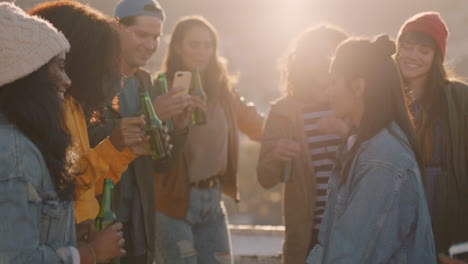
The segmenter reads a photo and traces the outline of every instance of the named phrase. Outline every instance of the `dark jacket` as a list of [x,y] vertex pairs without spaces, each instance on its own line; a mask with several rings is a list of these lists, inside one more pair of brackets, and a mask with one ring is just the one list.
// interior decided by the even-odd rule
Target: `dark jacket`
[[436,205],[433,223],[434,234],[437,252],[447,252],[450,245],[457,243],[468,241],[468,85],[458,82],[453,82],[445,87],[448,109],[448,119],[447,121],[449,134],[444,136],[448,137],[446,164],[443,175],[437,178],[436,193]]

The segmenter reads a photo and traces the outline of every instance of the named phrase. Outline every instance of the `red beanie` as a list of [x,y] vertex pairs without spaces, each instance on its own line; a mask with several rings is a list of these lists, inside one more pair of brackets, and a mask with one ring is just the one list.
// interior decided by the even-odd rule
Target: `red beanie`
[[446,50],[446,46],[449,32],[446,23],[442,19],[438,12],[424,12],[415,15],[407,20],[403,25],[399,32],[398,41],[404,33],[412,32],[416,31],[425,33],[429,35],[436,43],[440,51],[441,57],[443,61],[445,58]]

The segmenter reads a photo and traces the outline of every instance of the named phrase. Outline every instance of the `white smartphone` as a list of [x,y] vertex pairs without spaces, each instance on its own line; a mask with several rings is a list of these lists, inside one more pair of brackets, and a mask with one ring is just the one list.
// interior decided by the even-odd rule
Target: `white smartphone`
[[174,97],[184,96],[188,94],[190,87],[191,83],[192,73],[188,71],[177,71],[174,76],[174,80],[173,83],[172,88],[183,88],[184,90],[174,95]]

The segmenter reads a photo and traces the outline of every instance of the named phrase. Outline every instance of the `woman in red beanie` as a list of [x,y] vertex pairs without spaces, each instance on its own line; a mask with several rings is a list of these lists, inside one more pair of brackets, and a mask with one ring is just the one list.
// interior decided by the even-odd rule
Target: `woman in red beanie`
[[425,161],[425,188],[427,200],[430,210],[437,252],[446,253],[452,244],[468,241],[468,88],[465,84],[449,79],[443,64],[445,58],[448,33],[447,26],[438,13],[434,12],[424,12],[416,15],[407,20],[401,28],[398,38],[398,50],[396,59],[410,98],[412,102],[412,108],[416,123],[416,133]]

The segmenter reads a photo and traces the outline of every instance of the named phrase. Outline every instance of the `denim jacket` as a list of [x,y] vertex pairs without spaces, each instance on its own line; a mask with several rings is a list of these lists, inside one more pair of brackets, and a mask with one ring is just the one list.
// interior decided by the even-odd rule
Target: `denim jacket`
[[0,210],[1,214],[0,227],[0,264],[9,263],[72,263],[72,251],[78,252],[72,247],[76,242],[73,203],[59,200],[45,162],[41,153],[32,142],[2,115],[0,113]]
[[[398,125],[392,123],[389,127],[383,130],[360,146],[351,164],[348,177],[345,182],[340,184],[341,173],[336,169],[329,182],[329,199],[319,235],[319,244],[313,248],[308,257],[307,263],[331,263],[362,264],[393,263],[397,264],[412,263],[436,263],[435,250],[430,218],[426,201],[420,172],[413,153],[409,148],[406,137]],[[345,163],[345,159],[340,159],[341,164]]]

